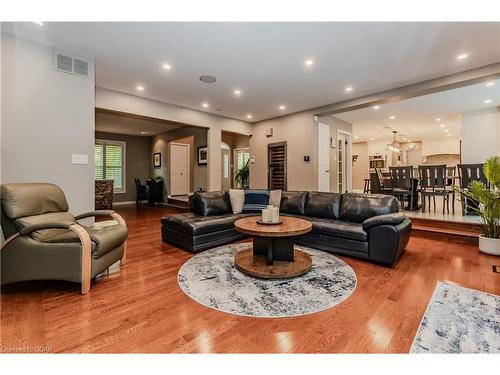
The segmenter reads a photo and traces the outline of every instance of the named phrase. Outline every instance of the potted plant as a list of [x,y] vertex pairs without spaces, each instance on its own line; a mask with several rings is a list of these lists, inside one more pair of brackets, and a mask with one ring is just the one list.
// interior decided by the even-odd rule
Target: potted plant
[[248,188],[249,184],[249,160],[247,160],[246,164],[240,169],[239,169],[235,175],[235,180],[238,184],[238,185],[244,189]]
[[487,185],[480,181],[475,181],[470,184],[468,188],[459,190],[459,192],[467,198],[478,202],[478,208],[472,207],[470,208],[478,212],[483,227],[484,233],[479,238],[479,250],[487,254],[500,256],[500,156],[494,156],[487,159],[484,165],[484,173],[489,185]]

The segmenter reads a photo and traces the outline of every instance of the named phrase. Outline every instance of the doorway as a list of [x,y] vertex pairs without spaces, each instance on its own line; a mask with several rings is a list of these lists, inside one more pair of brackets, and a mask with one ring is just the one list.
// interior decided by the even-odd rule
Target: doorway
[[190,149],[189,144],[170,142],[170,182],[171,196],[182,195],[189,195],[189,184],[190,178],[189,174],[190,158]]
[[318,122],[318,191],[329,192],[330,190],[330,127],[327,125]]
[[348,192],[352,190],[352,147],[351,134],[338,129],[337,140],[337,192],[342,193]]
[[221,142],[221,186],[223,191],[227,191],[231,188],[230,159],[230,149],[229,145],[224,142]]
[[[234,150],[234,175],[236,176],[237,173],[246,166],[248,162],[250,157],[249,148],[239,148]],[[235,188],[248,188],[248,186],[241,186],[241,184],[235,180]]]

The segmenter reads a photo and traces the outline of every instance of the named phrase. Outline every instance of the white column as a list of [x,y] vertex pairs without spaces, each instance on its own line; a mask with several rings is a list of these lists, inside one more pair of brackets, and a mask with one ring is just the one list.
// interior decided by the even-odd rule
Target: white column
[[221,182],[221,131],[219,127],[214,126],[209,128],[207,136],[208,155],[207,176],[208,182],[207,191],[218,191],[222,189]]
[[462,163],[483,163],[489,156],[500,155],[500,108],[496,107],[487,110],[462,113]]

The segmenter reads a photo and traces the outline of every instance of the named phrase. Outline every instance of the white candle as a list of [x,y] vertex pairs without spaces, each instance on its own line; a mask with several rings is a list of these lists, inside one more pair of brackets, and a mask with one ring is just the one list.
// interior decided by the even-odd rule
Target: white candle
[[268,211],[267,209],[263,209],[262,211],[262,215],[261,220],[262,222],[267,223],[269,220],[269,216]]

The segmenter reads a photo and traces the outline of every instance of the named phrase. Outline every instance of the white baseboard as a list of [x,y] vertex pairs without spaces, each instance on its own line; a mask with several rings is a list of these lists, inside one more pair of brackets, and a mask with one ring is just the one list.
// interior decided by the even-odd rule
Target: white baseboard
[[[136,204],[136,201],[125,201],[123,202],[113,202],[113,206],[117,205],[121,205]],[[141,201],[141,203],[147,203],[147,201],[143,200],[145,201]]]

